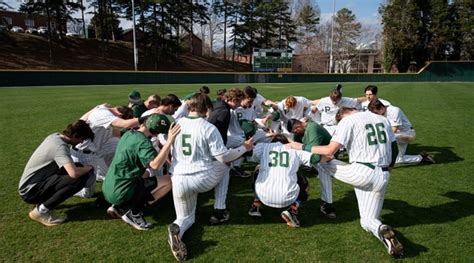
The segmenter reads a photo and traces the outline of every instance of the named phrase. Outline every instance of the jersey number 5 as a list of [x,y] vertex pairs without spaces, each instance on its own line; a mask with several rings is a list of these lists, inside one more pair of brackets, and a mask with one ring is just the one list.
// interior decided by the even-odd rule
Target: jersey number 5
[[385,127],[383,123],[378,123],[376,124],[375,125],[375,129],[373,124],[366,124],[365,128],[368,132],[367,134],[368,144],[370,145],[374,145],[379,144],[377,143],[383,144],[387,142],[387,136],[385,131]]
[[285,151],[281,152],[274,151],[270,151],[269,153],[271,161],[270,160],[269,166],[272,167],[280,166],[283,167],[288,167],[289,165],[289,153]]
[[185,156],[188,156],[192,154],[192,148],[190,142],[191,138],[191,134],[182,134],[182,151]]

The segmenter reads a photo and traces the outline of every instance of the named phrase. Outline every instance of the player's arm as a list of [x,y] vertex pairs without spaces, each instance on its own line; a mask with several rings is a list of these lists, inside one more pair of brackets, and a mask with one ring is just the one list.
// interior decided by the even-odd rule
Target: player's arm
[[79,167],[77,166],[73,163],[68,163],[63,166],[66,171],[71,178],[78,178],[87,173],[93,170],[93,167],[89,165],[85,165],[84,167]]
[[391,127],[393,132],[396,133],[400,132],[400,128],[399,130],[400,126],[393,126]]
[[251,138],[249,139],[243,143],[243,145],[237,148],[230,149],[223,153],[218,155],[214,156],[219,162],[226,163],[233,161],[241,156],[246,152],[252,150],[253,146],[253,139]]
[[328,156],[334,156],[334,154],[343,146],[337,142],[333,141],[332,141],[328,144],[330,145],[320,146],[314,146],[311,148],[311,152],[315,154],[323,155]]
[[128,119],[126,120],[121,118],[117,118],[112,122],[112,126],[118,128],[133,128],[138,126],[139,124],[139,119],[137,118]]
[[161,168],[166,161],[167,161],[169,153],[170,153],[171,146],[172,146],[177,135],[179,134],[180,130],[180,126],[173,123],[170,127],[168,134],[168,137],[165,144],[163,146],[157,156],[149,163],[149,167],[156,170],[157,169]]

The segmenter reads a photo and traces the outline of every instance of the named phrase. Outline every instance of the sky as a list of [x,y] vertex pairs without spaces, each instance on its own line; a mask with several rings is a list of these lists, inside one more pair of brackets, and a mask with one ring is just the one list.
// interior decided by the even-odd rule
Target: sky
[[342,8],[346,8],[352,11],[356,15],[356,19],[363,24],[378,25],[380,24],[378,9],[383,0],[316,0],[316,2],[320,8],[321,12],[321,20],[325,21],[329,20],[333,12],[333,6],[335,1],[336,12]]

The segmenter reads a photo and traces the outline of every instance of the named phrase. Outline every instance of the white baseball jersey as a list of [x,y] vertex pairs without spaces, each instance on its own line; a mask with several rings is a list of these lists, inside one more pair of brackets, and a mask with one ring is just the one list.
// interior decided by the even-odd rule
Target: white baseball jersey
[[395,135],[397,140],[398,150],[398,155],[396,161],[397,164],[416,164],[420,163],[423,159],[421,155],[407,155],[406,152],[409,142],[413,141],[416,137],[416,133],[408,119],[401,109],[393,105],[386,108],[385,116],[389,121],[392,127],[398,127],[399,131]]
[[[361,103],[361,109],[362,111],[366,111],[368,110],[368,106],[370,102],[370,101],[367,100]],[[386,107],[391,105],[392,104],[388,101],[383,99],[378,98],[379,101],[385,106],[386,106]]]
[[245,136],[245,134],[243,130],[240,125],[236,110],[232,109],[230,111],[230,120],[227,134],[229,138],[230,137],[235,137],[244,138]]
[[330,98],[331,97],[325,97],[320,100],[317,106],[318,111],[321,113],[321,125],[326,126],[333,126],[337,124],[335,118],[336,115],[339,109],[342,107],[360,108],[360,104],[357,99],[353,98],[342,97],[337,104],[334,104]]
[[258,94],[257,95],[253,102],[252,107],[254,110],[257,116],[261,116],[262,115],[264,110],[262,106],[262,105],[266,100],[262,95]]
[[183,175],[191,175],[208,170],[210,165],[216,160],[212,157],[225,153],[227,149],[224,144],[221,136],[216,127],[202,118],[192,118],[186,117],[178,120],[177,124],[181,126],[181,131],[176,138],[173,146],[172,153],[173,158],[172,165],[170,169],[170,173],[177,173]]
[[400,132],[407,132],[413,129],[412,125],[406,116],[400,108],[395,106],[390,106],[386,108],[386,115],[385,113],[386,118],[390,121],[391,126],[394,127],[398,126]]
[[343,118],[336,127],[335,133],[332,138],[332,140],[344,146],[348,151],[350,163],[358,162],[367,163],[382,167],[388,167],[391,162],[391,142],[395,141],[395,137],[392,131],[389,121],[385,117],[369,112],[358,112]]
[[187,106],[187,101],[182,101],[182,103],[181,105],[172,116],[173,118],[177,120],[188,115],[189,111],[188,104]]
[[311,153],[303,151],[288,149],[282,144],[278,142],[276,143],[261,143],[256,145],[253,151],[252,161],[260,162],[260,170],[255,185],[256,194],[260,201],[266,205],[271,207],[280,208],[291,205],[297,198],[300,190],[297,181],[297,171],[302,164],[310,167]]
[[304,97],[298,96],[295,97],[295,98],[297,102],[295,106],[296,107],[294,107],[290,109],[286,109],[285,103],[286,99],[283,100],[278,103],[278,109],[281,115],[281,120],[286,123],[288,120],[293,119],[300,119],[304,117],[305,117],[305,108],[307,112],[310,109],[311,105],[311,101]]
[[245,120],[253,121],[254,120],[257,118],[257,115],[253,107],[247,108],[239,107],[234,110],[233,110],[236,116],[238,121]]
[[112,124],[118,117],[111,112],[106,106],[99,105],[90,113],[88,117],[87,122],[93,131],[94,133],[94,138],[93,142],[98,153],[100,154],[101,150],[103,150],[104,145],[107,141],[113,137],[113,129]]

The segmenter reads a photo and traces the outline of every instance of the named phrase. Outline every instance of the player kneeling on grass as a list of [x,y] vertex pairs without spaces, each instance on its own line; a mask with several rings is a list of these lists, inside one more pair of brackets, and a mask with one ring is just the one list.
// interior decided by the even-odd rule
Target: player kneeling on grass
[[71,158],[70,151],[70,146],[74,146],[87,139],[93,139],[94,135],[90,127],[85,121],[79,120],[67,126],[65,130],[61,133],[55,133],[48,136],[35,151],[30,158],[25,168],[19,184],[19,194],[25,202],[36,205],[34,209],[30,211],[29,216],[31,219],[39,222],[47,226],[54,226],[62,223],[65,220],[56,216],[51,210],[83,188],[93,171],[93,167],[89,165],[82,167],[76,166]]
[[[377,115],[371,112],[360,112],[353,108],[346,108],[342,107],[336,115],[337,127],[329,145],[312,147],[312,153],[328,156],[333,156],[342,146],[347,149],[349,157],[349,164],[334,159],[324,164],[320,164],[319,172],[328,174],[343,182],[353,185],[358,204],[361,227],[382,241],[387,248],[389,254],[394,257],[399,257],[403,255],[403,247],[396,237],[393,228],[379,221],[383,204],[385,192],[388,184],[390,175],[389,168],[394,165],[397,151],[396,142],[390,123],[385,117]],[[303,144],[294,143],[290,144],[294,149],[302,149]]]
[[195,215],[198,193],[203,193],[215,188],[215,197],[214,212],[210,219],[211,223],[219,223],[229,220],[230,214],[226,209],[226,198],[229,181],[229,166],[226,164],[240,157],[246,152],[252,150],[252,140],[246,140],[239,148],[227,149],[219,132],[215,126],[204,119],[208,111],[209,99],[205,94],[195,94],[190,99],[188,116],[180,119],[178,123],[181,127],[181,132],[174,142],[172,153],[173,160],[170,170],[172,182],[174,204],[176,213],[176,218],[173,223],[168,226],[168,240],[172,253],[178,261],[186,260],[187,254],[186,246],[181,239],[185,232],[195,221]]
[[260,211],[262,203],[271,207],[277,208],[290,207],[281,213],[281,217],[286,222],[289,227],[299,227],[300,223],[297,217],[299,207],[302,201],[306,201],[308,197],[307,189],[309,186],[307,179],[301,175],[297,175],[298,168],[302,165],[311,166],[319,162],[320,156],[304,151],[291,149],[287,149],[284,144],[288,143],[287,138],[280,134],[273,136],[272,143],[261,143],[256,145],[253,151],[252,161],[260,162],[258,170],[254,173],[255,179],[255,183],[254,188],[256,196],[248,214],[254,217],[261,217]]
[[[146,222],[143,216],[143,210],[146,205],[155,202],[171,190],[171,182],[170,177],[166,175],[155,177],[147,177],[146,168],[159,169],[166,160],[173,142],[180,129],[178,125],[173,126],[165,115],[151,114],[146,120],[137,130],[131,130],[126,132],[121,138],[117,146],[117,149],[103,184],[102,189],[105,199],[113,205],[106,211],[113,216],[120,217],[128,224],[139,230],[149,230],[154,226]],[[149,138],[160,133],[168,133],[168,139],[158,155]]]

